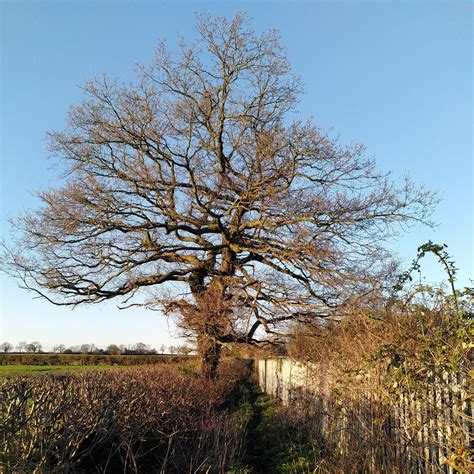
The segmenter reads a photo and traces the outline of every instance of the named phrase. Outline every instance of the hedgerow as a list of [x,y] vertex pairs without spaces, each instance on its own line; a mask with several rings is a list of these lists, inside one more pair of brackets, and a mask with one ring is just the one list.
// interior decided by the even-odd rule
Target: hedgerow
[[218,380],[208,381],[173,368],[149,366],[79,374],[73,373],[36,377],[21,377],[6,379],[1,382],[2,398],[2,458],[0,466],[4,472],[148,472],[219,472],[227,465],[235,463],[240,456],[245,430],[245,419],[233,413],[231,409],[239,391],[240,384],[247,371],[245,366],[236,362],[223,362]]

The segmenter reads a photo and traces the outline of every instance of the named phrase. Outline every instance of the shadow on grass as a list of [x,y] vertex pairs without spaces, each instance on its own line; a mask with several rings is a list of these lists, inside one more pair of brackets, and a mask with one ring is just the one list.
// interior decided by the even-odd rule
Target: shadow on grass
[[269,474],[274,473],[309,473],[315,471],[320,454],[315,442],[312,442],[307,432],[300,426],[295,426],[282,415],[280,411],[279,403],[267,395],[262,393],[256,384],[247,384],[241,407],[242,415],[248,417],[245,453],[241,466],[229,471],[236,474],[253,473]]

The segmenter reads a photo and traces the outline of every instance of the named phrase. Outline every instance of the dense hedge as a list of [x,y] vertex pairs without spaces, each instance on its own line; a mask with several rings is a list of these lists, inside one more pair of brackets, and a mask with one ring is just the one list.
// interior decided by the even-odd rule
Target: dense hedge
[[109,371],[96,371],[36,377],[16,377],[0,380],[2,441],[0,451],[0,472],[93,472],[110,473],[123,472],[212,473],[223,472],[240,459],[245,432],[245,418],[233,409],[239,398],[241,383],[248,375],[249,369],[244,364],[231,360],[221,363],[219,378],[213,381],[205,380],[171,366],[150,366],[132,367]]
[[123,366],[159,364],[180,364],[194,358],[194,356],[162,355],[109,355],[87,354],[51,354],[47,353],[37,354],[4,354],[0,355],[0,365],[75,365],[116,365]]

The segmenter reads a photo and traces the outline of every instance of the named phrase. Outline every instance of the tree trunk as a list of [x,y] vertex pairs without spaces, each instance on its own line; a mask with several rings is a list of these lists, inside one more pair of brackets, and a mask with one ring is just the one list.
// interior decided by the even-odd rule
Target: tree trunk
[[198,347],[201,365],[201,375],[207,379],[214,379],[217,374],[217,368],[219,363],[221,352],[221,344],[213,337],[205,334],[198,337]]

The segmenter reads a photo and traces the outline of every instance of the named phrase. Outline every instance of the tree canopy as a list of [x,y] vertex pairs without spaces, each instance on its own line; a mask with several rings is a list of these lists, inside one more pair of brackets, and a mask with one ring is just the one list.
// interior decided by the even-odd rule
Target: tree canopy
[[370,292],[385,266],[384,240],[412,222],[426,223],[436,196],[408,180],[398,186],[376,170],[374,160],[366,157],[363,145],[345,145],[320,130],[311,119],[301,120],[296,109],[303,87],[293,73],[276,29],[255,34],[244,14],[237,14],[232,20],[200,16],[197,26],[197,39],[190,45],[181,40],[178,52],[170,53],[165,43],[158,44],[152,65],[139,67],[135,83],[123,85],[104,77],[85,83],[85,100],[70,109],[67,129],[48,133],[51,150],[66,169],[62,185],[38,194],[43,207],[14,220],[18,240],[4,252],[3,269],[21,279],[23,286],[59,305],[75,305],[119,298],[123,307],[134,304],[180,314],[182,324],[215,347],[226,342],[259,342],[261,335],[277,333],[280,324],[293,319],[325,318],[352,295]]

